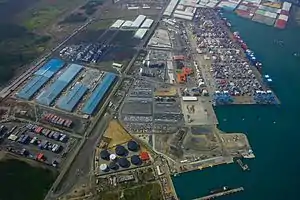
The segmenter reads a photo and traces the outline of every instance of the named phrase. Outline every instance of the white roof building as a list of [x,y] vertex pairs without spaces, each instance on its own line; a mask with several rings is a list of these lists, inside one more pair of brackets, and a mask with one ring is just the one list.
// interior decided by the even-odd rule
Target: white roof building
[[150,19],[146,19],[142,25],[141,24],[141,28],[150,28],[154,21],[155,20]]
[[165,16],[169,16],[169,18],[172,14],[179,1],[180,0],[171,0],[167,7],[166,8],[163,14]]
[[196,101],[199,99],[195,96],[183,96],[182,99],[184,101]]
[[126,29],[131,28],[132,27],[132,23],[134,22],[127,20],[129,21],[125,21],[122,25],[121,28]]
[[143,38],[147,32],[148,30],[149,29],[141,28],[137,30],[134,36],[134,38],[140,39],[144,39]]
[[110,28],[117,28],[117,29],[121,27],[124,22],[124,20],[116,20],[111,26]]
[[139,28],[146,18],[146,16],[144,15],[140,15],[133,21],[132,26],[134,28]]
[[178,14],[176,14],[172,15],[176,18],[187,20],[192,20],[193,18],[193,16],[184,15]]

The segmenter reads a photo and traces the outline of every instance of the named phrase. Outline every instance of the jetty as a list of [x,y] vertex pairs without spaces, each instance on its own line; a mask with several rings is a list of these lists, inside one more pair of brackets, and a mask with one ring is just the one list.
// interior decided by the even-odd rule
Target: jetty
[[239,165],[244,171],[249,170],[250,170],[247,164],[245,164],[239,159],[238,158],[237,162]]
[[215,199],[215,198],[223,196],[228,195],[239,192],[244,191],[244,188],[242,187],[238,187],[240,188],[236,188],[220,192],[206,196],[195,199],[193,200],[206,200]]

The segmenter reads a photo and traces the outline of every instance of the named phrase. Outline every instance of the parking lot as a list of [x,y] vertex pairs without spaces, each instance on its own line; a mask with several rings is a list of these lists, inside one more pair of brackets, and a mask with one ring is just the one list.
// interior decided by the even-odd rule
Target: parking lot
[[76,145],[77,139],[71,137],[67,134],[65,132],[52,130],[44,127],[33,124],[23,123],[3,123],[1,126],[1,131],[2,145],[1,143],[2,148],[13,153],[50,165],[57,167],[61,166],[67,155],[72,149]]

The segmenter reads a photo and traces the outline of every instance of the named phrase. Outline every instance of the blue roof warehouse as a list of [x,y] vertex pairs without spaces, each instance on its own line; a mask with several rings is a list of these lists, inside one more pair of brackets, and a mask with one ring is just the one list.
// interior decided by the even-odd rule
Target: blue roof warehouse
[[112,73],[107,73],[100,84],[98,85],[86,103],[85,103],[83,108],[82,111],[85,114],[89,114],[89,115],[93,114],[93,113],[99,104],[102,100],[104,96],[111,86],[116,78],[116,77],[117,76]]
[[72,87],[69,91],[66,96],[64,96],[59,100],[57,105],[59,109],[65,110],[71,112],[78,103],[88,90],[88,88],[81,83],[78,83]]
[[76,76],[83,68],[83,66],[75,64],[71,64],[66,70],[64,73],[59,76],[57,80],[40,94],[36,99],[38,103],[49,106],[54,101]]
[[42,66],[39,70],[35,72],[33,77],[16,95],[17,97],[22,99],[29,100],[45,83],[49,81],[51,77],[55,74],[63,67],[65,63],[61,60],[57,59],[51,59],[51,60]]

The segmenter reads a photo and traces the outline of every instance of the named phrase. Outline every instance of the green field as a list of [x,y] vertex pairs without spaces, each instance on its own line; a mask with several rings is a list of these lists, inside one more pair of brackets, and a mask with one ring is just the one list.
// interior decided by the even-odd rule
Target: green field
[[72,11],[86,2],[86,0],[57,0],[53,1],[47,0],[41,0],[40,2],[35,5],[31,8],[26,10],[22,15],[23,20],[23,24],[27,29],[32,30],[42,28],[47,26],[55,20],[66,13],[66,12],[70,12]]

